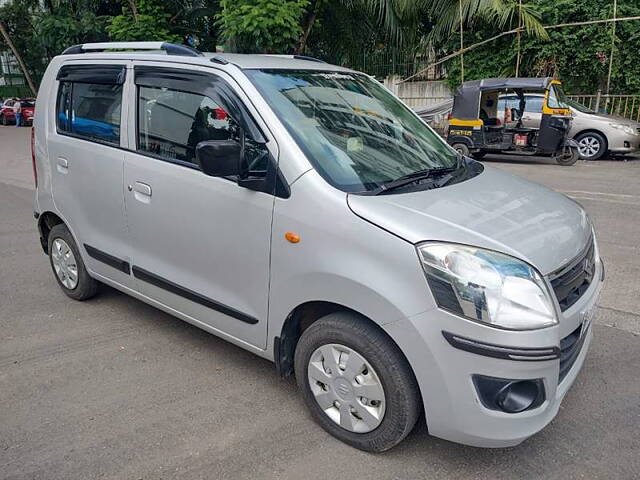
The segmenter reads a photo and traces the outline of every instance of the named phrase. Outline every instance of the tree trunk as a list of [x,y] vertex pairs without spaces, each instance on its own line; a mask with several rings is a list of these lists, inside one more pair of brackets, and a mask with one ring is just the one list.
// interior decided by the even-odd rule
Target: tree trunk
[[304,29],[303,34],[299,40],[297,45],[295,49],[295,54],[299,55],[303,53],[306,47],[306,44],[314,23],[317,16],[317,1],[314,1],[305,19],[305,25]]
[[131,9],[133,17],[136,22],[138,21],[138,13],[137,6],[135,2],[135,0],[128,0],[129,5]]
[[12,41],[9,35],[8,31],[4,22],[0,22],[0,32],[4,38],[6,42],[19,64],[23,74],[34,96],[38,95],[34,84],[30,74],[27,69],[21,56]]

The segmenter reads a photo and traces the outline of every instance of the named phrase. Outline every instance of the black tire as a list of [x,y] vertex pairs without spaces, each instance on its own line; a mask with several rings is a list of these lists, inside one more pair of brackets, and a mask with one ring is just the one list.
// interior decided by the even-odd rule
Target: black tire
[[[328,432],[342,441],[358,449],[371,452],[382,452],[395,446],[407,436],[416,424],[422,409],[422,404],[417,383],[410,366],[398,347],[376,326],[366,319],[350,312],[337,312],[321,318],[304,331],[296,347],[294,364],[297,382],[304,400],[314,419],[318,423]],[[328,344],[341,344],[355,351],[367,361],[376,372],[385,393],[385,411],[380,424],[374,429],[366,433],[356,433],[343,428],[328,417],[317,402],[309,384],[307,369],[312,355],[319,347]]]
[[488,153],[484,151],[479,151],[477,152],[473,152],[471,155],[474,159],[479,160],[480,160],[485,157],[485,155]]
[[464,156],[469,156],[470,152],[469,148],[466,144],[462,143],[455,143],[451,145],[453,149],[457,151]]
[[562,166],[571,166],[575,164],[580,157],[579,153],[577,148],[573,147],[567,147],[564,151],[555,157],[557,163]]
[[5,126],[9,125],[9,123],[5,115],[0,115],[0,122],[1,122],[3,126]]
[[595,154],[589,155],[586,153],[587,147],[586,145],[582,147],[582,153],[579,150],[580,158],[584,160],[598,160],[607,153],[608,146],[606,138],[601,134],[597,132],[585,132],[575,137],[575,141],[579,144],[582,142],[589,142],[593,148],[597,143],[599,147]]
[[[88,275],[80,253],[75,241],[67,227],[63,224],[58,224],[53,227],[48,236],[48,248],[50,264],[55,278],[63,292],[71,298],[79,301],[86,300],[96,295],[98,291],[99,283]],[[54,241],[58,238],[62,239],[70,248],[76,260],[78,278],[77,285],[71,289],[66,287],[61,281],[55,271],[52,255]]]

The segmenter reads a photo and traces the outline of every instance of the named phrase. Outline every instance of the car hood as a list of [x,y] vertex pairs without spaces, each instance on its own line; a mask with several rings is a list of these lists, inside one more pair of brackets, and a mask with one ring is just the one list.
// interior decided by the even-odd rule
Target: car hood
[[581,112],[575,113],[574,110],[575,117],[578,118],[587,120],[600,122],[615,123],[620,124],[629,125],[633,127],[640,125],[639,123],[629,119],[623,117],[612,115],[597,113],[599,114],[593,114]]
[[436,189],[415,192],[370,196],[348,194],[348,205],[356,215],[414,244],[428,240],[444,241],[472,245],[505,253],[527,261],[545,275],[557,270],[580,253],[591,236],[591,225],[585,211],[574,201],[541,185],[530,182],[497,169],[485,166],[482,173],[464,182]]

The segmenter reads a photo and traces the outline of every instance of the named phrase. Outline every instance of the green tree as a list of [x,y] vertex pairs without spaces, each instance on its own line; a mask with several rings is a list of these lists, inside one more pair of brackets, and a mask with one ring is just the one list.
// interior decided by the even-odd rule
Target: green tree
[[171,15],[167,13],[164,9],[153,0],[131,0],[129,5],[123,6],[121,14],[113,17],[109,20],[106,29],[111,39],[115,41],[159,41],[180,42],[181,38],[172,32],[169,22]]
[[[595,24],[548,30],[549,38],[523,37],[521,44],[522,62],[520,76],[556,76],[563,81],[566,91],[577,94],[594,94],[599,88],[605,90],[611,46],[611,24]],[[630,21],[617,23],[611,85],[611,93],[640,93],[640,63],[636,54],[640,49],[640,21]],[[512,76],[515,69],[517,46],[513,36],[507,36],[464,54],[465,80],[501,76]],[[593,0],[586,2],[579,0],[538,0],[536,4],[539,15],[545,25],[611,18],[612,6],[611,0]],[[497,34],[494,26],[487,22],[476,24],[473,31],[465,33],[465,43],[469,45]],[[640,7],[635,0],[618,0],[618,17],[640,15]],[[448,62],[449,83],[454,86],[459,83],[459,59]],[[448,51],[458,50],[458,44],[454,38],[447,43]]]
[[222,31],[222,38],[228,42],[232,50],[244,52],[277,53],[286,52],[291,50],[302,33],[301,19],[310,0],[221,0],[222,9],[217,18]]
[[[15,47],[18,51],[25,63],[28,71],[37,84],[40,78],[43,73],[47,63],[46,53],[37,35],[35,26],[40,7],[38,0],[22,0],[18,1],[8,2],[0,6],[0,21],[2,21]],[[10,48],[5,43],[3,37],[0,35],[0,50],[7,50]]]

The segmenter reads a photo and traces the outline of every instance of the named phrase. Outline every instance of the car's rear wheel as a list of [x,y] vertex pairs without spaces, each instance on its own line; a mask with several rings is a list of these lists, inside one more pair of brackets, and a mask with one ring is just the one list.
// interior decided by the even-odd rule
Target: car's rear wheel
[[297,381],[305,402],[315,420],[329,433],[348,444],[362,450],[376,452],[388,450],[405,438],[415,425],[421,410],[421,403],[416,380],[410,367],[399,349],[379,328],[360,316],[347,312],[338,312],[327,316],[317,321],[304,331],[296,347],[295,358],[295,372]]
[[0,123],[4,126],[10,125],[9,124],[8,120],[5,115],[0,115]]
[[98,290],[98,282],[89,276],[86,269],[77,246],[68,228],[63,224],[58,224],[53,227],[50,232],[48,238],[48,249],[51,266],[55,277],[59,285],[66,295],[76,300],[85,300],[94,296]]
[[470,152],[469,148],[466,144],[462,143],[455,143],[451,145],[453,149],[457,151],[459,153],[464,156],[469,156]]
[[570,166],[575,164],[580,157],[577,147],[564,147],[561,152],[554,157],[555,161],[562,166]]
[[598,160],[607,152],[607,142],[604,136],[597,132],[586,132],[577,136],[575,139],[578,144],[578,150],[581,158],[585,160]]

